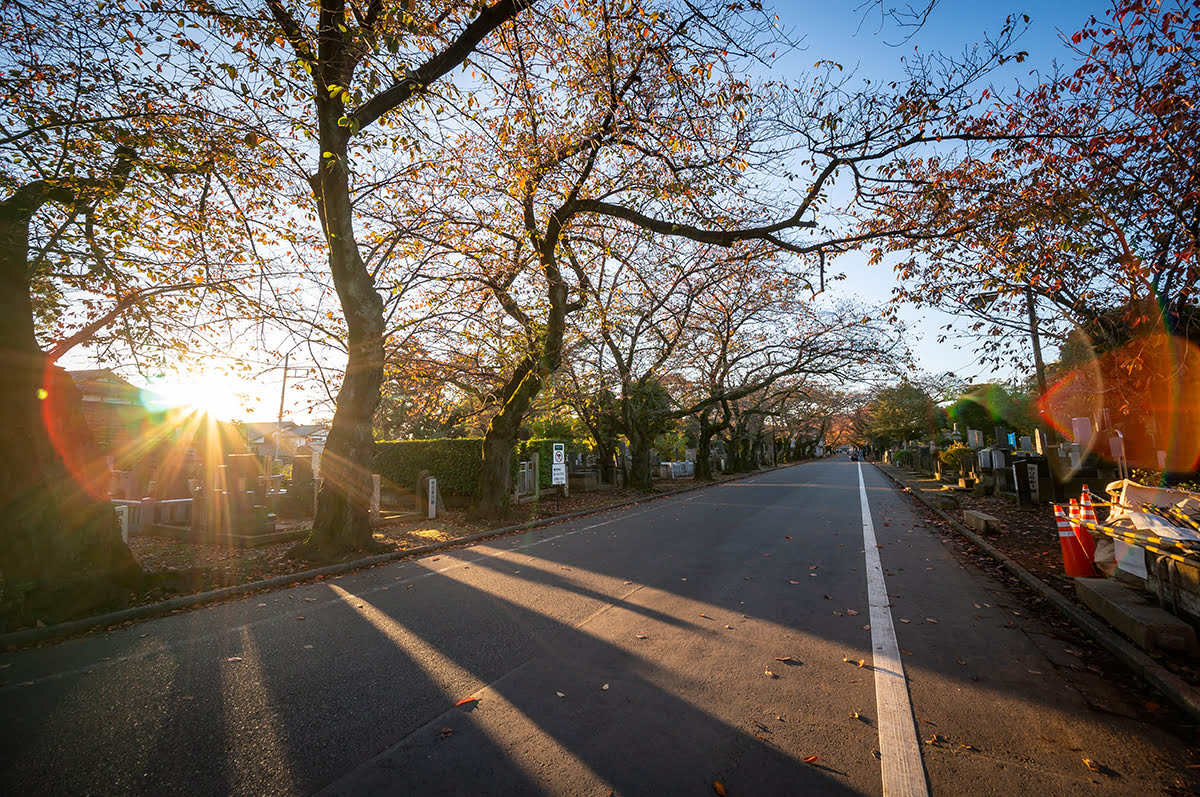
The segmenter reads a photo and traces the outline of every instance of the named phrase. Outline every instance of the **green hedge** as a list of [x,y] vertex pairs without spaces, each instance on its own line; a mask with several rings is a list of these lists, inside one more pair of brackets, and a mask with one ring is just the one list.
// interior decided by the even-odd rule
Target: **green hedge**
[[[373,470],[385,480],[405,489],[414,489],[419,471],[428,469],[438,481],[439,490],[448,495],[476,496],[482,465],[482,438],[445,439],[377,442]],[[553,443],[564,443],[569,451],[590,451],[590,447],[582,441],[557,438],[544,438],[517,442],[511,460],[511,467],[514,480],[520,461],[530,460],[534,451],[539,453],[540,470],[539,479],[543,490],[551,487]]]
[[418,474],[422,470],[428,470],[438,482],[438,489],[446,495],[472,496],[476,494],[482,465],[482,438],[445,439],[377,442],[373,468],[384,479],[410,491],[415,488]]

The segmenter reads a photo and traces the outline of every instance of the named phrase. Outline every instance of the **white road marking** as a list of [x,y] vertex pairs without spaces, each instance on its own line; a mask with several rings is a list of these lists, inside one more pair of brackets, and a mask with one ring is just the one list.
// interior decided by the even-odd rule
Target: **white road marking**
[[901,661],[873,524],[860,462],[858,469],[872,644],[876,691],[883,792],[885,796],[928,797],[928,791],[905,676]]

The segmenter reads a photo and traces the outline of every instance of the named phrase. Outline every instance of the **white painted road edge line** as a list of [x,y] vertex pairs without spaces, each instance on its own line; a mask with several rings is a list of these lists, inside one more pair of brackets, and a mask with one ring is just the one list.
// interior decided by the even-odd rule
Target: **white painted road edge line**
[[903,666],[901,661],[865,485],[860,462],[858,474],[861,503],[866,571],[876,692],[883,793],[887,797],[928,797],[928,791]]

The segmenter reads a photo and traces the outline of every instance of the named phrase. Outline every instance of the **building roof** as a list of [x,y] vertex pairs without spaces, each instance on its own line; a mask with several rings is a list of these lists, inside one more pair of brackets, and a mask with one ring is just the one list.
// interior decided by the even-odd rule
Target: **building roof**
[[98,399],[116,403],[136,403],[142,399],[143,391],[117,375],[109,368],[72,371],[67,372],[86,401]]

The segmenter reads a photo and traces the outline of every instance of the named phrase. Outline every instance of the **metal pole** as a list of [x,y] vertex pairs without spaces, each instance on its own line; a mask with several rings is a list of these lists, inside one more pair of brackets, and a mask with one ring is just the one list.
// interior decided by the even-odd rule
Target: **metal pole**
[[290,356],[290,352],[285,355],[283,370],[283,374],[280,399],[277,422],[277,427],[275,435],[274,460],[277,461],[279,453],[279,439],[282,429],[282,421],[284,406],[284,401],[288,371],[288,365]]

